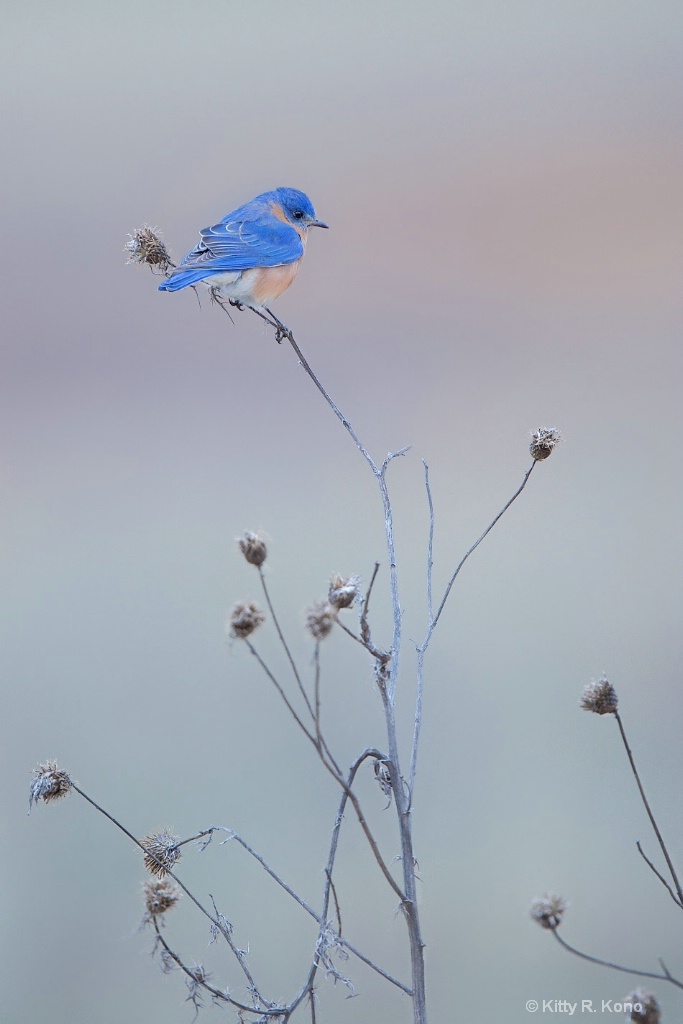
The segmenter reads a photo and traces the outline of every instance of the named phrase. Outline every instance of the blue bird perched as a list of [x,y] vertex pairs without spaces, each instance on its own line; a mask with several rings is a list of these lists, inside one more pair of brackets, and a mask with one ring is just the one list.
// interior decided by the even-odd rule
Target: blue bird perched
[[309,198],[299,190],[282,187],[261,194],[246,204],[226,215],[220,222],[201,231],[201,240],[159,286],[159,290],[171,292],[202,283],[209,287],[217,297],[261,311],[290,286],[296,275],[305,251],[309,227],[328,228],[327,224],[317,219],[314,208]]

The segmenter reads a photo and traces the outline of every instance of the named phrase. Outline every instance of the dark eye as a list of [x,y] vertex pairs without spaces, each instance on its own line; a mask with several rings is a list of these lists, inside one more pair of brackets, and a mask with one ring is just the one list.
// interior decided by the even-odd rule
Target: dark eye
[[294,210],[293,213],[293,217],[298,220],[301,220],[304,216],[304,214],[302,210]]

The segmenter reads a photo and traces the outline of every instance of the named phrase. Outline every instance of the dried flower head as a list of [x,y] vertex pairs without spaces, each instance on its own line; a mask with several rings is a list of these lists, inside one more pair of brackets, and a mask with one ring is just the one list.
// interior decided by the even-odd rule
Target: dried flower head
[[391,776],[387,761],[375,759],[373,763],[375,777],[381,788],[385,796],[390,796],[392,791]]
[[29,814],[33,804],[41,800],[47,803],[67,796],[72,786],[72,782],[68,774],[64,771],[59,769],[55,761],[49,760],[43,764],[39,764],[33,772],[34,777],[31,781],[29,803]]
[[316,641],[320,641],[329,635],[336,621],[337,611],[328,601],[320,600],[306,610],[306,627]]
[[230,634],[233,638],[240,639],[245,639],[251,635],[265,620],[265,614],[252,602],[243,602],[235,605],[231,614],[229,622]]
[[554,428],[541,428],[531,433],[530,453],[534,460],[540,461],[548,458],[554,449],[560,442],[562,438],[559,431]]
[[180,898],[180,889],[167,879],[149,880],[143,883],[143,888],[146,910],[147,912],[145,922],[151,921],[155,917],[163,914],[174,906]]
[[547,893],[540,897],[533,900],[530,909],[530,916],[544,928],[553,930],[559,926],[567,906],[566,901],[561,897],[551,893]]
[[633,991],[624,1001],[624,1008],[630,1015],[630,1020],[636,1024],[660,1024],[661,1018],[661,1010],[653,994],[646,992],[644,989],[640,988]]
[[164,829],[157,833],[153,833],[143,839],[141,844],[145,851],[144,860],[145,868],[151,873],[161,878],[172,869],[181,856],[178,846],[179,838],[171,833],[169,829]]
[[125,250],[128,255],[127,263],[147,264],[154,271],[167,275],[174,265],[164,244],[154,229],[147,224],[128,235],[129,239],[125,246]]
[[265,562],[267,555],[267,548],[264,537],[262,535],[246,530],[241,538],[237,538],[237,542],[247,562],[259,568]]
[[615,690],[604,674],[597,682],[593,681],[584,687],[581,698],[580,704],[583,709],[602,715],[616,712],[618,708],[618,698]]
[[356,575],[346,578],[336,574],[331,577],[329,588],[328,599],[329,604],[338,610],[351,607],[359,594],[360,577]]

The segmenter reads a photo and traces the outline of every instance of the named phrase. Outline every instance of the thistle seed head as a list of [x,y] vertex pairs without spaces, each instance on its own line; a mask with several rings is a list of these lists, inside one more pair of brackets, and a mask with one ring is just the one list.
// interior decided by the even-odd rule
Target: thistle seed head
[[145,923],[152,919],[165,913],[177,903],[180,897],[180,889],[165,878],[156,880],[149,880],[143,883],[143,889],[146,911]]
[[530,916],[544,928],[554,930],[559,926],[567,906],[566,900],[556,894],[548,893],[540,897],[533,900],[530,909]]
[[531,434],[532,439],[529,450],[534,460],[539,461],[547,459],[562,439],[560,433],[555,427],[550,428],[540,428]]
[[636,1024],[660,1024],[661,1018],[661,1011],[657,1001],[653,994],[646,992],[643,988],[638,988],[631,993],[624,1001],[624,1008],[630,1015],[630,1020]]
[[59,769],[57,763],[51,759],[40,765],[33,771],[33,777],[30,788],[29,805],[29,814],[33,804],[43,800],[46,804],[59,799],[68,795],[72,785],[72,781],[66,772]]
[[237,542],[247,562],[252,565],[259,567],[265,562],[267,555],[267,547],[264,539],[262,535],[246,530],[241,538],[237,538]]
[[234,639],[245,639],[251,635],[265,620],[265,614],[252,602],[242,602],[235,605],[231,614],[229,622],[230,634]]
[[600,680],[591,682],[584,687],[579,705],[584,709],[600,715],[614,713],[618,710],[618,698],[615,690],[604,673]]
[[320,600],[306,610],[306,627],[315,640],[319,641],[327,637],[331,631],[336,621],[337,609],[331,605],[328,601]]
[[171,833],[169,829],[164,829],[159,832],[150,834],[142,840],[141,844],[145,851],[144,858],[144,865],[147,870],[161,879],[166,873],[172,869],[181,856],[178,846],[179,838]]
[[127,263],[146,264],[155,272],[167,275],[174,265],[171,260],[167,250],[156,231],[147,224],[128,235],[129,239],[125,246],[125,250],[128,255]]
[[360,577],[357,575],[345,578],[338,574],[334,574],[330,581],[328,596],[328,601],[330,605],[338,610],[351,607],[359,594]]

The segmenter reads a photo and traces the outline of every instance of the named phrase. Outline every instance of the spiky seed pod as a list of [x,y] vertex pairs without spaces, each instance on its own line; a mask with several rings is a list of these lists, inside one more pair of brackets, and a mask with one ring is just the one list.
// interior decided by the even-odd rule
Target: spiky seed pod
[[265,562],[267,555],[267,547],[264,538],[259,534],[246,530],[241,538],[237,538],[237,542],[247,562],[259,568]]
[[530,909],[530,916],[544,928],[553,930],[559,926],[567,906],[566,900],[556,894],[548,893],[540,897],[533,900]]
[[373,763],[374,771],[376,779],[380,786],[385,796],[390,796],[392,791],[390,770],[386,761],[376,759]]
[[640,988],[633,991],[624,1001],[624,1007],[630,1014],[630,1020],[636,1024],[660,1024],[661,1020],[661,1011],[658,1003],[654,995],[645,991],[644,989]]
[[328,596],[328,603],[338,610],[351,607],[358,596],[359,592],[360,577],[356,575],[346,578],[338,574],[334,574],[330,581]]
[[71,789],[72,782],[68,774],[64,771],[59,769],[57,763],[51,759],[44,763],[39,765],[33,772],[34,777],[31,783],[29,801],[29,813],[33,804],[43,800],[46,804],[67,796]]
[[146,224],[129,235],[129,239],[125,246],[125,250],[128,255],[128,263],[146,264],[154,271],[167,275],[174,265],[162,240],[153,228]]
[[148,920],[165,913],[177,903],[180,897],[180,889],[165,878],[157,880],[149,880],[143,883],[143,890]]
[[140,842],[145,851],[144,860],[144,866],[150,873],[162,878],[172,869],[181,856],[178,846],[179,837],[175,836],[168,829],[164,829],[159,832],[150,834]]
[[231,614],[229,622],[230,634],[233,638],[240,639],[245,639],[251,635],[265,620],[265,614],[252,602],[242,602],[235,605]]
[[579,705],[584,709],[600,715],[615,713],[618,709],[618,698],[615,690],[604,674],[597,682],[593,681],[584,687]]
[[547,459],[560,442],[562,438],[559,431],[554,428],[540,428],[531,434],[532,439],[529,450],[534,460],[539,461]]
[[306,627],[315,640],[319,641],[327,637],[331,631],[336,621],[337,611],[328,601],[320,600],[306,610]]

